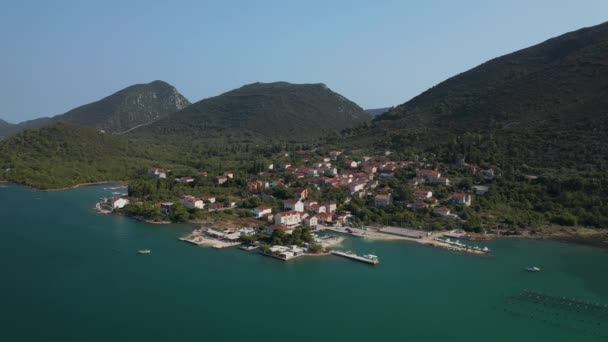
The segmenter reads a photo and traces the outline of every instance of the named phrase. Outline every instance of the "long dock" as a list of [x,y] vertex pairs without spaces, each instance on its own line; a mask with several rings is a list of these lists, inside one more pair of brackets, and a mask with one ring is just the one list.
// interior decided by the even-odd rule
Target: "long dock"
[[379,260],[376,258],[371,259],[356,255],[357,254],[338,251],[331,251],[331,254],[335,255],[340,256],[358,261],[370,264],[375,265],[379,263]]

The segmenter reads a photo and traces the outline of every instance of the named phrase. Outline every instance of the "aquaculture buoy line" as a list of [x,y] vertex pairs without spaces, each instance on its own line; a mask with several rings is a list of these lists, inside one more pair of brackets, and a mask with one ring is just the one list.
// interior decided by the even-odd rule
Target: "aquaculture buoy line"
[[531,290],[525,290],[514,295],[505,294],[504,300],[505,306],[501,308],[495,306],[494,309],[500,310],[506,314],[525,319],[530,319],[548,325],[562,329],[604,338],[608,338],[608,306],[602,303],[554,295]]

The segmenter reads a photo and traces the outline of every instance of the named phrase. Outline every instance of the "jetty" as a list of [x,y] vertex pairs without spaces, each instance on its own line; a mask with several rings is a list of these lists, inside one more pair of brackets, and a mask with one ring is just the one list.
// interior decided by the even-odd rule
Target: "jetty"
[[343,257],[362,262],[370,264],[375,265],[379,263],[379,260],[377,256],[370,255],[368,256],[360,256],[354,253],[350,252],[335,251],[331,251],[331,254]]

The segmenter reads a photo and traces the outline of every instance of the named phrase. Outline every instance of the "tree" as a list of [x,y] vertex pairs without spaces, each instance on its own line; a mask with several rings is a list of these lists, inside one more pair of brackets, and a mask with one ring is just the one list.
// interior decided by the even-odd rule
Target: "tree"
[[182,203],[176,202],[173,206],[171,215],[170,217],[173,222],[185,222],[189,220],[190,215],[186,207],[181,204]]

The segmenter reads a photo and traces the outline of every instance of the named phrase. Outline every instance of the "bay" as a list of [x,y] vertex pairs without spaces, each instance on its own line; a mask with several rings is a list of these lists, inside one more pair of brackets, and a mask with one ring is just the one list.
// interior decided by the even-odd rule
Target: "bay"
[[[372,241],[348,238],[343,247],[362,254],[371,253],[380,256],[381,264],[372,266],[337,257],[310,257],[284,262],[236,249],[218,250],[193,246],[176,239],[190,230],[188,226],[144,224],[124,217],[98,215],[93,208],[99,197],[111,195],[110,184],[57,192],[40,192],[13,185],[0,185],[0,335],[4,341],[296,341],[372,341],[396,340],[455,341],[607,341],[608,321],[602,310],[556,304],[557,299],[545,297],[537,302],[523,295],[530,290],[558,297],[574,298],[604,304],[608,303],[608,253],[604,249],[549,241],[507,240],[487,242],[493,253],[490,257],[471,256],[405,242]],[[529,273],[522,269],[529,265],[539,265],[543,272]],[[152,255],[137,255],[139,249],[152,249]]]

